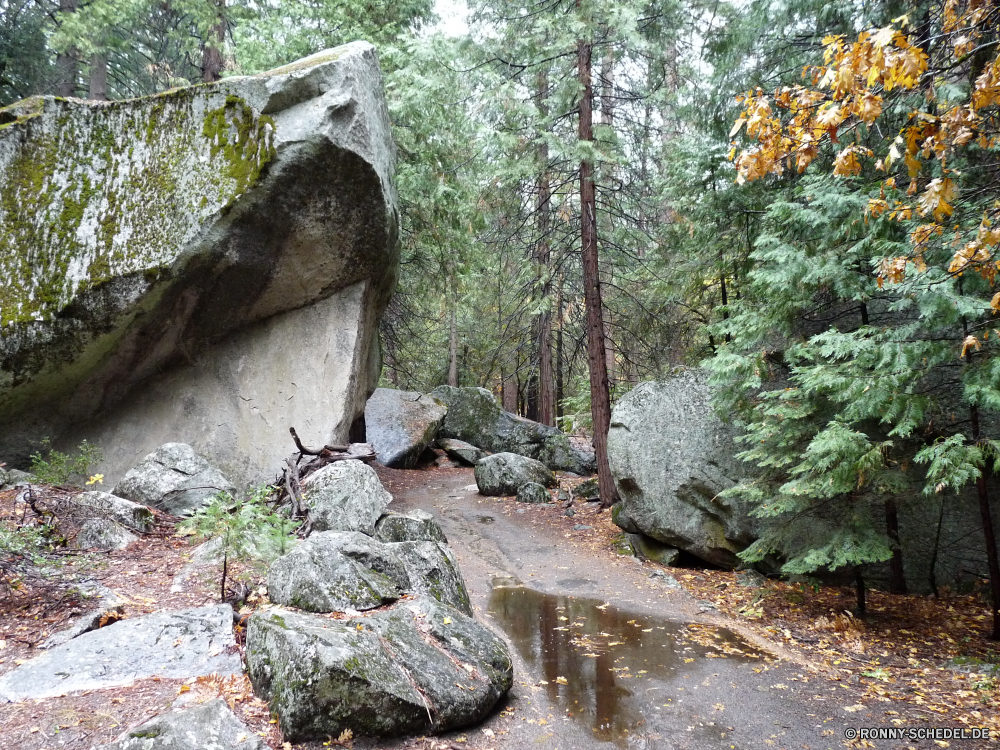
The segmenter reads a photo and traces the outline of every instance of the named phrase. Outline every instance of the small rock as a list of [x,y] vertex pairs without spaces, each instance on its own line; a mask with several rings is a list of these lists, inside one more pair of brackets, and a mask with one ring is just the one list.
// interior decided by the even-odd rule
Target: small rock
[[680,555],[680,550],[660,542],[643,534],[631,533],[626,533],[626,537],[636,557],[672,567],[676,563]]
[[504,496],[515,495],[522,486],[530,482],[534,482],[547,487],[554,487],[557,483],[555,476],[550,469],[541,462],[512,453],[498,453],[481,459],[475,466],[475,475],[478,488],[480,493],[487,496]]
[[573,490],[575,498],[589,502],[600,502],[598,483],[597,478],[591,478],[577,485]]
[[475,446],[467,442],[452,438],[442,438],[437,440],[436,445],[447,453],[454,460],[469,466],[474,466],[478,461],[486,456],[486,452]]
[[127,732],[113,743],[103,746],[98,750],[207,750],[211,748],[230,750],[265,750],[266,746],[260,738],[236,717],[229,708],[224,698],[219,697],[203,704],[160,715]]
[[74,496],[72,500],[75,505],[99,516],[116,522],[134,531],[146,532],[153,521],[153,513],[145,506],[103,491],[87,491]]
[[100,584],[82,584],[77,587],[82,594],[97,600],[95,604],[83,614],[75,618],[71,627],[54,633],[39,646],[43,649],[49,649],[60,645],[87,632],[98,629],[101,625],[101,620],[110,615],[124,615],[126,600],[110,589]]
[[581,524],[578,524],[572,527],[574,531],[579,531],[592,530],[593,526]]
[[37,482],[37,478],[33,474],[16,469],[11,469],[6,472],[6,479],[3,486],[18,486]]
[[447,538],[440,526],[432,514],[422,509],[417,509],[404,514],[390,512],[380,518],[376,525],[374,537],[383,542],[426,541],[435,541],[447,544]]
[[122,478],[114,488],[113,495],[175,515],[188,515],[207,503],[220,492],[235,494],[236,488],[222,473],[194,451],[191,446],[183,443],[167,443],[148,455]]
[[522,514],[526,512],[526,509],[522,508],[518,508],[516,511],[516,513]]
[[83,523],[76,537],[75,546],[80,549],[113,550],[125,549],[132,542],[137,541],[138,537],[116,522],[102,518],[91,518]]
[[516,501],[519,502],[533,504],[542,504],[550,502],[551,497],[545,487],[535,482],[528,482],[520,487],[517,492]]
[[714,603],[707,601],[699,601],[699,611],[702,612],[714,611],[718,611],[718,607]]
[[572,508],[570,508],[565,511],[564,515],[567,517],[573,517],[577,514],[576,513]]
[[306,504],[310,510],[314,530],[358,531],[370,536],[374,534],[376,522],[384,513],[392,498],[382,485],[375,472],[371,467],[357,460],[346,460],[327,465],[308,477],[303,484]]

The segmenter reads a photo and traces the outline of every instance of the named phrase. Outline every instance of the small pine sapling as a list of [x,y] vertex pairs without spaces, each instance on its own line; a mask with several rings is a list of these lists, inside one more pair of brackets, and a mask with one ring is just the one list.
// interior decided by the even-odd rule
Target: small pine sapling
[[223,561],[220,585],[220,597],[224,600],[230,562],[248,560],[266,563],[287,552],[293,539],[298,522],[271,509],[266,502],[273,490],[271,486],[261,485],[250,489],[244,496],[235,499],[228,493],[219,493],[206,505],[199,509],[179,525],[179,530],[192,534],[199,539],[219,538]]

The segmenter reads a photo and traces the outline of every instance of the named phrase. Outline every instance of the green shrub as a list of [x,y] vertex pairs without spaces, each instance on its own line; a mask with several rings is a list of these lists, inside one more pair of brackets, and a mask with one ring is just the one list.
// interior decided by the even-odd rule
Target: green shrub
[[50,442],[47,438],[42,441],[42,449],[46,451],[45,458],[39,450],[31,454],[31,472],[39,482],[57,485],[69,484],[74,477],[77,483],[84,481],[88,476],[88,472],[90,467],[102,460],[103,454],[97,446],[84,440],[80,444],[76,455],[66,454],[50,448]]

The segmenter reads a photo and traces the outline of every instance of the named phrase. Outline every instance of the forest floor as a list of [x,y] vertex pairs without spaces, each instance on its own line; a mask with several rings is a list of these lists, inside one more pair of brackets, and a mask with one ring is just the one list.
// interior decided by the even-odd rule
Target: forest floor
[[[840,748],[997,747],[996,740],[845,740],[845,731],[862,727],[957,727],[988,728],[1000,738],[1000,678],[975,673],[975,666],[998,662],[998,645],[988,642],[987,606],[973,597],[951,596],[940,599],[869,592],[869,615],[863,622],[847,614],[854,601],[853,588],[812,588],[771,580],[749,580],[739,573],[663,567],[625,556],[620,532],[594,504],[574,505],[575,516],[567,517],[561,504],[531,505],[477,495],[471,469],[390,470],[377,467],[398,511],[422,507],[437,514],[462,566],[477,616],[512,643],[516,684],[503,704],[481,726],[441,736],[392,741],[356,740],[356,748],[519,750],[523,748]],[[283,742],[264,702],[254,697],[246,678],[191,680],[143,680],[131,686],[0,706],[0,746],[31,750],[97,747],[172,705],[224,695],[242,719],[274,749],[336,747],[336,739],[292,746]],[[199,606],[218,601],[218,566],[209,566],[181,593],[170,593],[171,581],[191,557],[189,539],[150,535],[121,552],[62,555],[62,571],[83,573],[126,597],[128,618],[159,610]],[[55,590],[25,588],[0,600],[0,674],[40,653],[36,646],[87,604]],[[0,493],[0,524],[16,519],[15,492]],[[254,591],[246,613],[264,598],[260,573],[242,570]]]

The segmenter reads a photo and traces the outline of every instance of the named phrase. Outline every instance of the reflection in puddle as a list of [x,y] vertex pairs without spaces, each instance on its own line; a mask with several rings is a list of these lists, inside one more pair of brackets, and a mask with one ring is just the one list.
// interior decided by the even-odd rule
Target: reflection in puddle
[[[685,694],[681,685],[669,684],[686,674],[701,678],[714,669],[708,659],[728,657],[744,661],[762,656],[730,630],[701,625],[657,620],[623,611],[594,599],[550,595],[522,587],[494,588],[489,609],[541,681],[550,699],[575,719],[593,729],[593,737],[626,746],[628,737],[656,729],[649,721],[655,708],[670,712]],[[717,743],[721,735],[715,727],[704,726],[706,746]]]

